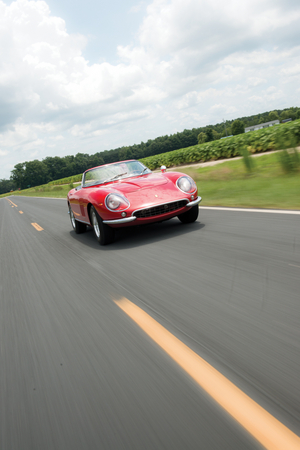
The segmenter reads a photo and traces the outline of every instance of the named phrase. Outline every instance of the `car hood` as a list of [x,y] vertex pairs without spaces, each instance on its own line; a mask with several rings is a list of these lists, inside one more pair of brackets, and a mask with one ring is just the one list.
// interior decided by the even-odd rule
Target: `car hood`
[[142,189],[147,189],[159,186],[164,185],[170,182],[169,179],[159,174],[150,174],[142,176],[126,179],[115,182],[113,187],[119,191],[125,194],[134,192],[138,191]]

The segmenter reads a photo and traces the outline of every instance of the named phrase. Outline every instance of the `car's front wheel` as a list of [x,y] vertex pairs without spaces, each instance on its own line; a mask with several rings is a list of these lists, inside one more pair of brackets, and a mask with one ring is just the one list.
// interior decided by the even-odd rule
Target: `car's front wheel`
[[94,207],[95,206],[91,206],[90,212],[90,216],[91,224],[92,224],[95,236],[100,245],[106,245],[111,243],[114,239],[114,229],[103,223],[102,219],[101,218]]
[[76,220],[74,214],[72,210],[71,205],[69,205],[69,211],[71,223],[74,230],[76,234],[78,234],[82,233],[86,231],[86,224],[79,222]]
[[179,220],[183,223],[191,223],[196,221],[198,217],[199,212],[199,208],[198,204],[194,206],[189,210],[182,214],[178,215]]

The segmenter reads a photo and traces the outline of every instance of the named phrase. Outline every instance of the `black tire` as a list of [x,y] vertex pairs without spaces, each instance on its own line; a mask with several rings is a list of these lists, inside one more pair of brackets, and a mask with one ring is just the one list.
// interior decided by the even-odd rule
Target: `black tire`
[[91,205],[90,214],[90,221],[93,227],[94,233],[97,240],[100,245],[107,245],[113,242],[114,238],[114,229],[103,223],[102,219],[101,218],[94,207],[92,206]]
[[179,220],[183,223],[191,223],[196,221],[198,217],[199,212],[199,208],[198,204],[194,206],[189,210],[182,214],[178,215]]
[[80,234],[86,231],[86,224],[83,223],[76,220],[74,214],[70,205],[69,204],[69,209],[71,224],[76,234]]

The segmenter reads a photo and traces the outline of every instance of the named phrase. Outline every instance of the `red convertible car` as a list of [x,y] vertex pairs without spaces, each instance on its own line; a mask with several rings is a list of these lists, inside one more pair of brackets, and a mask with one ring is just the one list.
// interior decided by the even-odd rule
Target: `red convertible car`
[[67,197],[70,217],[72,226],[76,233],[81,233],[85,231],[87,226],[92,226],[97,240],[102,246],[111,243],[114,238],[114,229],[120,227],[146,224],[164,221],[177,216],[182,223],[191,223],[197,219],[199,210],[198,205],[202,199],[197,194],[197,187],[192,178],[181,173],[173,172],[166,172],[166,168],[162,166],[161,173],[154,173],[140,162],[136,160],[129,160],[91,168],[83,173],[81,185],[70,191]]

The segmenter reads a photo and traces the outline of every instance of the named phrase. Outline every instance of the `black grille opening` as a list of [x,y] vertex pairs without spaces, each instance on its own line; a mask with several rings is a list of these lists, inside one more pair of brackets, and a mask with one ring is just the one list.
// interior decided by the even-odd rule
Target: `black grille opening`
[[175,201],[177,202],[168,203],[149,208],[137,211],[132,215],[136,216],[138,218],[146,218],[160,215],[178,210],[182,208],[186,205],[187,201],[185,200]]

